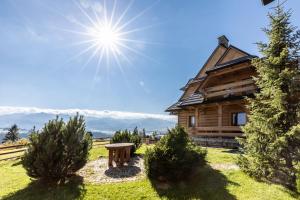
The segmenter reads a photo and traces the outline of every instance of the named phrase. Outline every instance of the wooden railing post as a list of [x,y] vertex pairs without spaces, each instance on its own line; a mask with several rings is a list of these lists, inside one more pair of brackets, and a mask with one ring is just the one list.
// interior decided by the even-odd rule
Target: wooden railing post
[[222,104],[218,104],[217,107],[218,105],[218,123],[219,133],[223,132],[222,131],[221,128],[222,130]]
[[199,125],[199,108],[196,107],[195,110],[195,126],[198,127]]

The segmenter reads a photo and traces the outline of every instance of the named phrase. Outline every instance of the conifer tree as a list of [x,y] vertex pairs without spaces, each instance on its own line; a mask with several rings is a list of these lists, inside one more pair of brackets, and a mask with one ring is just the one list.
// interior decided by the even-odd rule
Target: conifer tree
[[249,120],[243,129],[246,138],[240,142],[244,148],[245,154],[240,156],[238,163],[243,170],[255,178],[279,183],[295,190],[296,182],[297,168],[300,158],[300,142],[299,99],[300,95],[299,90],[299,78],[298,59],[300,47],[300,32],[290,24],[291,11],[285,11],[280,4],[268,15],[270,22],[269,27],[264,29],[268,39],[268,43],[258,42],[258,47],[263,56],[262,58],[257,58],[252,61],[252,65],[256,68],[258,75],[254,78],[259,90],[252,99],[248,99],[249,103],[248,108],[250,112],[248,118]]
[[139,133],[137,126],[136,126],[133,131],[132,134],[133,135],[138,135]]
[[12,125],[8,130],[8,131],[3,139],[3,143],[7,142],[8,141],[15,142],[20,139],[19,134],[19,129],[16,124]]
[[29,136],[30,144],[22,159],[22,163],[27,172],[30,177],[52,182],[64,183],[67,178],[75,174],[75,172],[84,166],[87,161],[89,152],[92,146],[92,139],[85,128],[85,122],[83,116],[76,115],[76,116],[70,118],[68,122],[65,123],[62,119],[57,118],[46,123],[40,131],[33,129]]

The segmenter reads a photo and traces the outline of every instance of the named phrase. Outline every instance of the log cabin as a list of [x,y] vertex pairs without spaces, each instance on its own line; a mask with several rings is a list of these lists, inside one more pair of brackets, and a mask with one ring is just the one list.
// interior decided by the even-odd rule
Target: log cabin
[[178,125],[184,127],[190,136],[195,140],[202,144],[209,145],[234,146],[237,144],[234,138],[243,136],[241,128],[247,121],[247,113],[245,97],[253,96],[257,88],[252,77],[256,74],[255,68],[251,64],[251,60],[256,57],[232,45],[229,45],[229,41],[225,35],[219,37],[217,46],[195,77],[190,79],[185,86],[180,89],[184,92],[177,102],[170,106],[166,111],[174,115],[178,115]]

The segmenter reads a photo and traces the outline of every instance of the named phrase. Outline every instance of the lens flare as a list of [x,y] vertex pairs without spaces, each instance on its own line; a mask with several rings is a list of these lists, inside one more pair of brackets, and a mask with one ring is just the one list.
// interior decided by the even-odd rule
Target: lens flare
[[74,1],[75,4],[80,11],[85,20],[85,23],[80,20],[73,18],[69,21],[81,27],[81,31],[75,30],[64,30],[76,34],[82,35],[83,40],[72,45],[85,45],[82,51],[72,58],[76,58],[84,54],[88,54],[88,58],[85,63],[82,69],[84,69],[91,60],[97,59],[97,69],[96,76],[98,75],[99,69],[104,63],[108,67],[110,60],[114,60],[119,67],[121,71],[123,71],[121,62],[125,61],[131,64],[131,61],[128,55],[131,54],[136,54],[140,56],[152,60],[148,56],[142,53],[139,47],[143,46],[146,44],[154,44],[140,40],[134,39],[132,34],[153,27],[149,26],[136,28],[128,28],[137,20],[146,12],[154,6],[157,2],[148,7],[133,17],[126,20],[128,12],[133,4],[133,0],[126,7],[123,12],[117,12],[117,0],[109,2],[112,3],[112,8],[108,10],[105,0],[100,6],[97,0],[98,5],[84,6],[79,3]]

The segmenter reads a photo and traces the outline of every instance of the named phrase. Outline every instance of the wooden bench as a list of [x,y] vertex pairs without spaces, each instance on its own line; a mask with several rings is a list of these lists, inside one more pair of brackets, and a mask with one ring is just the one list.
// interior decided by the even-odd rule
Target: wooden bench
[[121,166],[123,166],[124,162],[129,162],[130,158],[130,155],[131,147],[135,144],[131,143],[115,143],[113,144],[109,144],[105,145],[105,148],[108,149],[109,153],[108,165],[109,167],[113,167],[113,160],[119,168],[120,165]]

